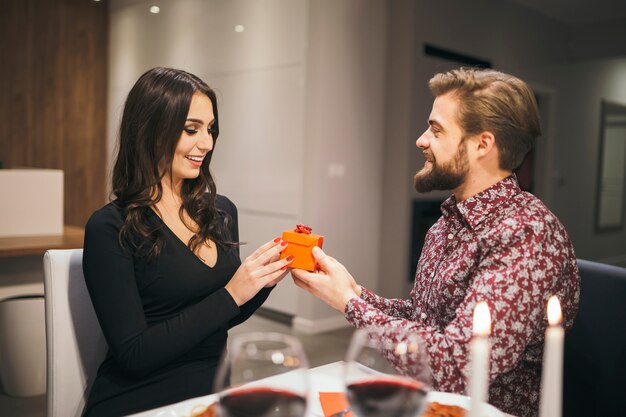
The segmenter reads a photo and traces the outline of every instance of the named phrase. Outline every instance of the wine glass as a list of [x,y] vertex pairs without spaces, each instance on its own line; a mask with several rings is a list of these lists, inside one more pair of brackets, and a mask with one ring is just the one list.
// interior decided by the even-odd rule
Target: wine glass
[[371,327],[354,331],[347,353],[344,378],[349,406],[358,417],[415,417],[421,415],[427,403],[426,397],[430,387],[430,372],[428,364],[428,357],[423,340],[417,333],[406,329],[400,329],[390,332],[380,327]]
[[223,357],[216,375],[215,390],[219,392],[220,417],[301,417],[305,416],[308,388],[307,374],[308,362],[301,344],[297,338],[285,334],[270,332],[256,332],[236,335],[229,346],[230,353]]

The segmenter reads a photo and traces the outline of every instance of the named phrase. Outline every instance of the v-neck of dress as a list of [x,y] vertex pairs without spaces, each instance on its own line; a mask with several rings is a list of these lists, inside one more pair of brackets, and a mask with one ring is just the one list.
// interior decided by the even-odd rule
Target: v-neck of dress
[[184,246],[188,253],[198,262],[206,267],[210,269],[214,269],[217,265],[220,258],[220,245],[214,242],[216,249],[216,257],[215,262],[212,266],[204,262],[197,254],[193,252],[185,242],[175,233],[171,229],[163,219],[153,209],[149,209],[153,216],[161,223],[163,227],[175,240],[178,244]]

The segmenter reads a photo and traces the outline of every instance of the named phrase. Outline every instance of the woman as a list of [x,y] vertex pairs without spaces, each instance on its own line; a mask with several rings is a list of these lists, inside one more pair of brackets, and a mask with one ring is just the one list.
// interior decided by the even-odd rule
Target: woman
[[86,226],[83,265],[86,282],[97,315],[109,347],[108,355],[100,367],[83,414],[89,417],[126,415],[212,392],[215,371],[226,342],[228,329],[246,320],[267,298],[272,287],[284,277],[290,260],[278,260],[284,246],[279,237],[260,247],[242,263],[239,258],[237,212],[233,202],[218,194],[208,167],[219,131],[216,95],[200,78],[186,72],[167,68],[154,68],[141,76],[129,93],[125,104],[119,135],[119,151],[113,173],[113,193],[116,199],[92,215]]

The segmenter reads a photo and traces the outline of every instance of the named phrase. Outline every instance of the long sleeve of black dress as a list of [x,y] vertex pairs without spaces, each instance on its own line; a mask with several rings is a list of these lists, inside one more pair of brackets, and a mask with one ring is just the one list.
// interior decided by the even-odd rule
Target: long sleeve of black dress
[[[139,409],[144,409],[163,404],[162,394],[149,392],[151,381],[158,381],[163,391],[163,378],[193,363],[203,366],[209,364],[213,372],[225,346],[228,328],[245,320],[266,300],[270,290],[265,289],[239,308],[224,287],[240,265],[238,248],[230,248],[218,245],[218,258],[215,267],[207,266],[151,211],[145,215],[158,226],[166,242],[158,258],[151,263],[122,249],[119,242],[119,231],[123,223],[123,210],[112,203],[95,213],[86,224],[83,266],[86,282],[97,316],[110,349],[109,354],[99,371],[87,408],[102,401],[131,401],[136,392],[145,391],[140,397],[155,395],[154,404],[149,401]],[[237,212],[234,204],[224,197],[218,195],[217,206],[230,217],[229,230],[234,241],[238,240]],[[197,381],[210,390],[214,381]],[[177,375],[171,382],[179,385],[184,375]],[[179,401],[184,392],[170,399]],[[123,395],[128,393],[129,399],[125,400]],[[181,387],[171,387],[174,392]]]

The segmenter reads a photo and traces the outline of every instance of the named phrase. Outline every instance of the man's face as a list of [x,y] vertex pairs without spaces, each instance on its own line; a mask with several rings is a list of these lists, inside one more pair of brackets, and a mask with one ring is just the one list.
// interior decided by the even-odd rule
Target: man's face
[[434,190],[455,190],[463,184],[469,170],[469,161],[467,153],[467,144],[457,118],[458,106],[458,98],[451,93],[447,93],[435,99],[428,123],[429,127],[416,142],[416,146],[422,150],[426,159],[424,167],[414,175],[414,187],[419,192],[428,192]]

